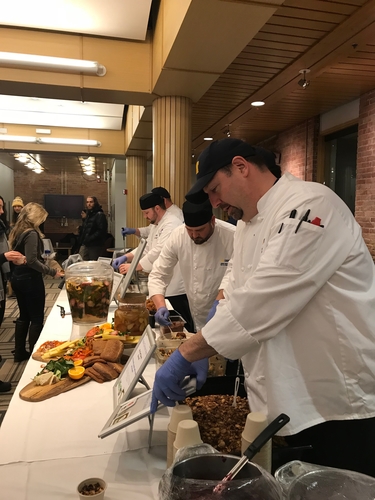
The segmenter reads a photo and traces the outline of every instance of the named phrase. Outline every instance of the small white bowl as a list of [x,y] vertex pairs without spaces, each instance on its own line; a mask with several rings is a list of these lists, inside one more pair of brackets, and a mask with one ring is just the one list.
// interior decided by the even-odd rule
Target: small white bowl
[[[104,496],[107,486],[106,482],[102,479],[98,478],[89,478],[79,483],[79,484],[77,488],[80,500],[85,500],[89,499],[102,500],[104,499]],[[84,486],[89,485],[94,485],[98,483],[102,489],[103,490],[95,494],[89,495],[81,493],[82,490]]]

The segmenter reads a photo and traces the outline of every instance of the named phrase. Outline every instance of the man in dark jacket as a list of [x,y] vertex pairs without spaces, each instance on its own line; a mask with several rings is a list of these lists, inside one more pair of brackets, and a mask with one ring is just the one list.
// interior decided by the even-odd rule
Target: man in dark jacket
[[96,260],[101,254],[103,250],[103,245],[106,239],[108,225],[106,217],[96,197],[92,196],[87,198],[86,204],[87,208],[86,213],[82,213],[83,222],[80,233],[80,248],[79,253],[84,260]]

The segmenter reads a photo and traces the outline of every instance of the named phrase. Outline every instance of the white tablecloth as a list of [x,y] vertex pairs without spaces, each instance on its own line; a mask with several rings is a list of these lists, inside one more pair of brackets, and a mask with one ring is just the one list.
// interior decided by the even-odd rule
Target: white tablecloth
[[[109,484],[106,499],[119,499],[128,498],[132,500],[157,499],[158,482],[166,467],[166,429],[169,418],[168,410],[164,409],[156,413],[151,452],[147,452],[148,440],[148,418],[143,419],[116,433],[103,439],[96,437],[113,411],[112,381],[100,385],[93,381],[53,398],[37,403],[25,402],[19,398],[19,390],[28,384],[40,368],[41,363],[30,359],[22,376],[0,429],[0,497],[9,500],[51,500],[77,498],[76,487],[80,481],[88,477],[101,477]],[[70,336],[72,324],[70,314],[61,319],[59,307],[55,306],[48,317],[37,346],[47,340],[67,340]],[[152,384],[156,367],[151,361],[144,373],[145,380]],[[69,310],[65,289],[61,291],[56,303]],[[143,391],[143,385],[137,384],[136,392]],[[109,320],[113,315],[115,305],[110,309]]]

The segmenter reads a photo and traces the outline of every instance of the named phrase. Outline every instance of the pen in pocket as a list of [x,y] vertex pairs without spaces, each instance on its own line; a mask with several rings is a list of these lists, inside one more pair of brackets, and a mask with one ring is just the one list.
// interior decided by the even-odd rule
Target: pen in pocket
[[[290,212],[290,214],[289,218],[295,218],[297,211],[298,210],[294,209]],[[282,231],[283,227],[284,224],[282,223],[279,229],[278,234]]]

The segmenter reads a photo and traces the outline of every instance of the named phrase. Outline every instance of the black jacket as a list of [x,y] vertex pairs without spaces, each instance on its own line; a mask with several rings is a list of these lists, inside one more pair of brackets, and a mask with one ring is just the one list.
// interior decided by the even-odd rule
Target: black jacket
[[99,207],[95,207],[87,212],[87,215],[83,222],[80,234],[80,245],[84,245],[88,247],[101,246],[103,245],[106,238],[108,226],[107,220],[105,215],[100,205]]

